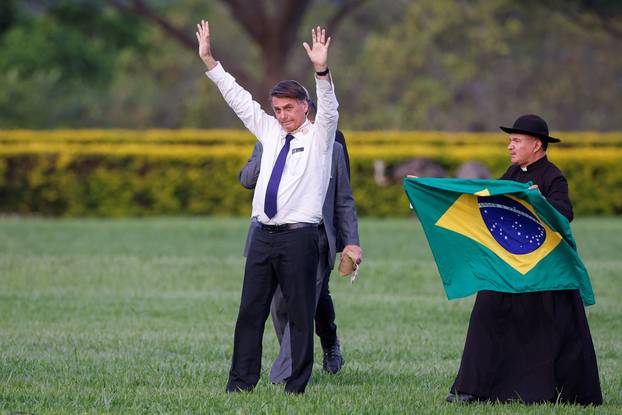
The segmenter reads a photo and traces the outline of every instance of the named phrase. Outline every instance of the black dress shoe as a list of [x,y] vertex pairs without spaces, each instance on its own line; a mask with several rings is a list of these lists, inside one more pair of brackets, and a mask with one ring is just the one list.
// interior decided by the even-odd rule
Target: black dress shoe
[[447,403],[448,402],[455,403],[455,402],[460,403],[472,403],[479,402],[480,398],[474,395],[463,393],[450,393],[446,398]]
[[340,371],[344,363],[344,359],[343,359],[341,354],[339,341],[337,340],[335,344],[328,348],[324,349],[323,354],[323,369],[331,374],[335,374]]

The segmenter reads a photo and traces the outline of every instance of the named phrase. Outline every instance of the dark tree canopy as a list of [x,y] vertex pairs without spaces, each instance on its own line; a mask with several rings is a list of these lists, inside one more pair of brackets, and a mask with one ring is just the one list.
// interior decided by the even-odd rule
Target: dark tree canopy
[[266,107],[267,92],[278,79],[297,79],[310,86],[313,76],[301,43],[308,39],[311,26],[325,25],[333,37],[330,64],[338,89],[341,128],[380,129],[495,130],[500,122],[510,123],[519,112],[539,112],[557,129],[622,130],[622,77],[622,55],[618,52],[622,29],[622,2],[615,0],[492,0],[398,0],[387,2],[376,0],[186,0],[173,2],[160,0],[7,0],[0,2],[0,128],[114,127],[137,128],[227,127],[240,128],[240,124],[203,73],[194,33],[197,21],[206,17],[212,24],[215,57]]

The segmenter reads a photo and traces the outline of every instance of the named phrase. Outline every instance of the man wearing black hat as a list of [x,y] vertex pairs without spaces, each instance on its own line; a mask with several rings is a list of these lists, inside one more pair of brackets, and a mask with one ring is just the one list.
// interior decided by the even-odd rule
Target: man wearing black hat
[[[451,402],[469,402],[487,400],[506,402],[516,400],[526,403],[557,402],[600,405],[602,398],[595,352],[582,300],[577,290],[558,290],[515,294],[481,290],[477,295],[471,316],[464,350],[459,370],[447,400]],[[547,145],[561,141],[549,135],[547,123],[538,115],[524,115],[517,119],[512,127],[499,127],[509,134],[509,149],[512,165],[501,178],[524,183],[532,181],[543,197],[571,222],[573,216],[567,182],[561,171],[546,156]]]

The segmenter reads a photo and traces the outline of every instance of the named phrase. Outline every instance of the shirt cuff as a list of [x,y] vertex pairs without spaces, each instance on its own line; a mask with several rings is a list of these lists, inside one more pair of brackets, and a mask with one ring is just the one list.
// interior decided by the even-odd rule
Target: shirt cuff
[[344,241],[342,240],[344,247],[350,245],[355,245],[360,247],[360,243],[359,239],[351,239],[353,240],[348,240]]
[[226,73],[220,62],[217,62],[216,66],[210,70],[206,71],[205,73],[209,79],[213,81],[214,82],[216,82],[221,79],[226,75]]

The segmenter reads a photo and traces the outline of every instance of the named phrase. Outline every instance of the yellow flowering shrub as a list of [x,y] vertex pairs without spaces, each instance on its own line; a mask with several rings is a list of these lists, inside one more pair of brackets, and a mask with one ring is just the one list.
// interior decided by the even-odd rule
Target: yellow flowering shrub
[[[68,216],[123,216],[181,214],[249,215],[252,193],[238,184],[238,173],[250,155],[255,140],[249,132],[236,130],[56,130],[50,131],[0,130],[0,212]],[[465,161],[479,161],[488,167],[493,177],[499,177],[510,164],[503,133],[384,132],[346,132],[349,153],[351,158],[352,184],[359,214],[371,216],[407,216],[410,211],[400,181],[382,187],[374,181],[374,160],[384,160],[389,172],[400,163],[414,157],[425,157],[435,160],[452,174]],[[559,133],[566,145],[552,145],[548,156],[563,170],[569,181],[571,198],[577,215],[622,214],[622,133]]]
[[[25,142],[126,143],[168,143],[209,145],[220,144],[239,144],[254,143],[254,138],[247,130],[212,129],[208,130],[186,129],[166,130],[162,129],[144,130],[101,129],[77,130],[59,130],[42,131],[28,130],[0,130],[0,143]],[[500,145],[507,142],[507,135],[501,131],[495,132],[441,132],[419,131],[344,131],[348,143],[374,145],[431,145],[435,146],[454,145]],[[555,145],[559,147],[601,146],[612,147],[622,147],[622,132],[552,132],[551,135],[562,138],[562,142]]]

